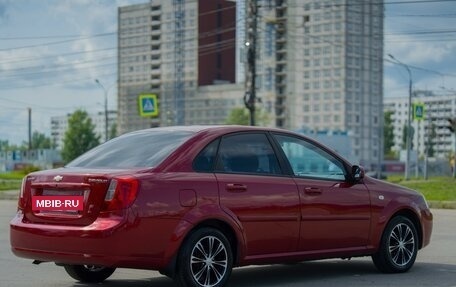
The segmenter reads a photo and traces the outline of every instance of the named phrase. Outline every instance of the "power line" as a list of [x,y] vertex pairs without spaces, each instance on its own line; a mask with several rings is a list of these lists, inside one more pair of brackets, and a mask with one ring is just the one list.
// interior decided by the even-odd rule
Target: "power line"
[[57,35],[51,36],[53,35],[43,36],[26,36],[6,37],[0,37],[0,40],[24,40],[43,39],[63,38],[72,38],[89,37],[94,35],[85,35],[79,34],[75,34],[73,35]]
[[384,42],[395,43],[412,43],[431,42],[448,42],[448,43],[456,41],[456,38],[449,38],[445,39],[439,38],[431,38],[429,39],[385,39]]
[[334,6],[338,7],[339,6],[345,7],[350,6],[362,6],[366,5],[373,6],[392,5],[405,4],[422,4],[429,3],[450,2],[454,2],[454,0],[419,0],[421,1],[415,0],[411,0],[413,1],[397,1],[383,2],[385,1],[373,2],[365,3],[364,1],[360,1],[364,3],[353,3],[333,4],[325,5],[325,7],[329,7]]
[[389,17],[423,17],[435,18],[433,17],[440,18],[456,18],[456,14],[450,13],[452,14],[390,14],[386,16]]
[[37,47],[44,46],[56,45],[71,42],[78,41],[93,38],[109,36],[118,34],[114,32],[110,32],[112,33],[93,34],[95,35],[85,37],[81,37],[76,39],[72,39],[59,41],[36,44],[23,46],[8,48],[4,49],[0,49],[0,51],[8,51],[20,49],[33,48]]
[[[436,74],[442,76],[456,77],[456,74],[443,73],[438,71],[417,66],[411,65],[407,65],[412,69],[424,71],[430,73]],[[321,39],[321,35],[315,35],[305,34],[303,35],[293,35],[296,36],[300,36],[305,37],[307,36],[313,38],[318,38],[322,41],[331,45],[336,46],[342,47],[345,45],[342,43],[337,43],[332,41]],[[378,60],[381,58],[373,56],[371,57],[359,57],[361,58],[371,60]],[[394,63],[394,62],[386,58],[382,57],[384,61]],[[296,39],[298,38],[293,38]]]
[[33,60],[42,59],[54,58],[57,57],[74,55],[83,54],[89,53],[106,51],[113,50],[117,49],[117,47],[111,47],[113,48],[94,49],[92,50],[78,51],[66,53],[62,53],[51,55],[36,57],[23,57],[17,58],[14,60],[4,61],[0,61],[0,64],[4,64],[20,62],[33,61]]
[[[59,73],[71,72],[75,70],[88,69],[99,67],[115,65],[118,63],[111,63],[96,65],[84,66],[79,68],[72,66],[68,68],[65,68],[66,65],[84,65],[88,63],[95,62],[106,59],[115,58],[115,57],[105,57],[100,59],[94,60],[90,60],[77,63],[71,63],[63,65],[54,65],[55,69],[44,71],[35,72],[27,73],[17,73],[10,75],[3,76],[3,78],[14,79],[19,79],[23,77],[36,76],[34,79],[40,79],[42,75],[59,72]],[[235,38],[230,38],[217,43],[213,43],[200,46],[199,52],[199,56],[203,56],[226,50],[235,47]],[[36,66],[32,68],[39,68],[42,66]],[[20,68],[21,71],[28,68]]]
[[452,33],[456,33],[456,30],[436,30],[432,31],[405,31],[394,33],[384,33],[385,36],[394,35],[412,35],[431,34],[443,34]]
[[58,110],[74,108],[72,107],[74,106],[56,107],[44,106],[35,104],[28,102],[20,101],[12,99],[10,99],[0,98],[0,101],[3,101],[15,103],[19,104],[22,107],[16,107],[6,106],[0,103],[0,107],[4,107],[10,109],[21,110],[25,110],[26,108],[24,107],[31,107],[35,110],[42,110],[45,112],[51,110]]
[[[14,60],[4,61],[0,62],[0,64],[13,63],[19,62],[30,61],[40,59],[38,60],[44,59],[64,56],[82,54],[94,52],[98,52],[118,49],[115,47],[111,48],[98,49],[85,51],[67,53],[51,55],[47,56],[39,57],[32,57],[18,58],[18,60]],[[198,35],[198,39],[201,39],[228,32],[235,30],[235,27],[229,27],[234,25],[238,22],[242,20],[240,20],[229,25],[225,26],[220,29],[216,29],[206,32],[202,34]],[[200,45],[198,48],[203,49],[207,46],[213,44],[208,44],[204,45]],[[196,39],[194,37],[190,39],[186,39],[187,41]],[[133,46],[127,46],[127,49]],[[140,46],[144,46],[142,43],[139,47]],[[140,35],[143,36],[145,35]]]
[[7,80],[25,77],[36,75],[41,75],[45,74],[56,73],[58,72],[60,77],[62,72],[72,72],[75,70],[82,70],[89,69],[97,67],[101,67],[108,66],[117,65],[117,62],[112,62],[110,63],[101,64],[97,65],[93,65],[82,67],[77,68],[73,67],[63,67],[63,69],[57,69],[48,71],[36,72],[17,74],[2,76],[2,79],[0,80],[0,84],[3,79],[7,79]]
[[[18,71],[28,70],[41,69],[58,68],[67,66],[72,65],[72,66],[77,65],[85,64],[87,63],[100,62],[104,60],[109,59],[117,58],[116,54],[115,56],[103,57],[100,58],[89,60],[75,62],[61,63],[50,65],[29,66],[13,69],[0,70],[0,73],[6,72],[7,73]],[[39,71],[42,72],[47,72],[45,71]]]
[[[106,77],[116,76],[118,74],[116,73],[111,73],[107,74],[99,74],[89,77],[79,78],[75,78],[67,81],[63,81],[39,84],[31,85],[22,85],[18,87],[11,86],[1,87],[0,85],[0,90],[6,90],[24,88],[32,88],[48,86],[59,86],[70,83],[84,82],[88,82],[93,83],[93,79],[95,78]],[[110,72],[112,71],[111,69]]]

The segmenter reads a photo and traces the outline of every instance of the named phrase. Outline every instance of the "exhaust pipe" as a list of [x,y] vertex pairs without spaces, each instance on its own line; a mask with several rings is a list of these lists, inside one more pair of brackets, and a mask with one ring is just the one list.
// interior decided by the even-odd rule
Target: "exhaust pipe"
[[37,265],[38,265],[45,262],[46,261],[35,260],[31,263]]

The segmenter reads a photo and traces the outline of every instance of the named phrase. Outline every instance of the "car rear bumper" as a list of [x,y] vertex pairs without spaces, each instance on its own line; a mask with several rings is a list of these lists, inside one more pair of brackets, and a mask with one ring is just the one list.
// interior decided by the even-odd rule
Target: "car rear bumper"
[[136,236],[140,230],[134,230],[137,225],[129,223],[124,217],[118,216],[100,217],[88,226],[80,226],[37,224],[25,222],[23,214],[20,210],[10,222],[10,238],[12,251],[16,256],[46,262],[54,262],[64,264],[79,264],[96,265],[112,267],[122,267],[160,270],[164,268],[163,257],[152,255],[146,252],[138,252],[140,246],[133,244]]

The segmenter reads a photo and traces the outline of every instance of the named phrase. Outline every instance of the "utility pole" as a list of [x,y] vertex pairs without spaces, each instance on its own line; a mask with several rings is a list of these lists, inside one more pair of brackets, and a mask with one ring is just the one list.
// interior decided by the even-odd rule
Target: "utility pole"
[[417,145],[416,149],[417,153],[417,160],[415,168],[415,177],[418,178],[419,178],[419,165],[420,159],[419,161],[420,147],[420,122],[421,121],[417,120]]
[[452,161],[449,162],[452,162],[452,174],[453,178],[456,178],[456,118],[448,118],[449,125],[448,128],[453,134],[454,140],[454,149]]
[[245,44],[247,48],[247,61],[246,82],[245,80],[246,88],[246,93],[244,97],[244,102],[246,107],[250,113],[250,125],[253,126],[255,125],[255,113],[256,91],[256,53],[257,31],[257,22],[258,10],[257,0],[247,0],[246,5],[247,12],[246,17],[247,28],[246,26],[247,35]]
[[174,43],[174,87],[173,91],[174,95],[174,115],[175,125],[184,125],[185,121],[184,82],[185,78],[184,70],[185,60],[185,34],[184,36],[185,28],[185,5],[184,0],[173,0],[174,24],[175,28]]
[[405,67],[409,75],[409,86],[408,107],[407,129],[406,140],[406,156],[405,171],[404,180],[409,180],[410,166],[410,161],[411,139],[411,128],[412,106],[412,75],[409,66],[396,59],[393,55],[389,54],[388,55],[389,57],[394,60],[395,63]]
[[425,129],[425,141],[424,139],[425,147],[425,157],[423,174],[424,180],[428,180],[428,166],[429,150],[431,146],[432,142],[431,144],[432,138],[431,138],[433,127],[432,122],[432,118],[430,112],[427,117],[428,121],[428,127],[426,131]]
[[32,120],[31,115],[32,110],[31,108],[27,108],[28,110],[28,149],[29,151],[32,150],[32,133],[31,128],[32,130],[31,124],[32,126]]
[[108,89],[105,88],[98,79],[95,79],[95,82],[103,89],[104,93],[104,108],[105,126],[105,141],[108,141],[109,137],[108,132]]

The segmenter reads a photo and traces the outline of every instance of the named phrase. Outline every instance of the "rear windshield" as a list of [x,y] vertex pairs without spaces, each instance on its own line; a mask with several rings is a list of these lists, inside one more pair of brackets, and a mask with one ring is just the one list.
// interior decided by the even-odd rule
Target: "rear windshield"
[[145,131],[137,132],[124,135],[109,141],[87,152],[74,160],[67,165],[69,167],[106,168],[122,168],[145,167],[154,167],[161,163],[161,162],[195,133],[191,131],[161,130],[154,131],[150,129]]

